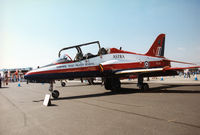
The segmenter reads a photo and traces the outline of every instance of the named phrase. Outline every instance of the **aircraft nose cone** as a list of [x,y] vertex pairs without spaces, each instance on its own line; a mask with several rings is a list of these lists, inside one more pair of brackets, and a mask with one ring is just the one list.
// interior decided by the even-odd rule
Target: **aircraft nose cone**
[[30,74],[29,73],[31,72],[27,72],[24,76],[25,79],[29,80],[30,78]]
[[27,79],[28,81],[29,77],[28,75],[24,75],[24,79]]

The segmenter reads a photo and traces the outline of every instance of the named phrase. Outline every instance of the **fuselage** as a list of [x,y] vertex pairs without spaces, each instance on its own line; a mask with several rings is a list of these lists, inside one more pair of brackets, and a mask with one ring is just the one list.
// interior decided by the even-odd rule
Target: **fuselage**
[[[121,70],[138,69],[142,69],[159,67],[170,66],[170,63],[166,62],[163,57],[153,57],[134,53],[116,49],[117,48],[111,48],[108,54],[100,55],[90,58],[85,59],[78,61],[71,61],[67,62],[50,64],[47,66],[42,67],[37,69],[35,69],[26,73],[25,78],[29,80],[42,81],[56,80],[72,78],[96,77],[111,76],[115,72]],[[102,72],[100,68],[100,63],[103,67],[104,72],[102,75]]]

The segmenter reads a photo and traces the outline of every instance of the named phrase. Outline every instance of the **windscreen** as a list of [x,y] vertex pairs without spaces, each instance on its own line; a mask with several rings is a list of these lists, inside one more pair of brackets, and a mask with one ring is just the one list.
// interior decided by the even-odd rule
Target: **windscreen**
[[62,51],[60,56],[63,56],[59,58],[62,58],[64,56],[68,55],[72,60],[74,60],[77,53],[77,49],[75,48],[69,48],[71,49],[64,50]]

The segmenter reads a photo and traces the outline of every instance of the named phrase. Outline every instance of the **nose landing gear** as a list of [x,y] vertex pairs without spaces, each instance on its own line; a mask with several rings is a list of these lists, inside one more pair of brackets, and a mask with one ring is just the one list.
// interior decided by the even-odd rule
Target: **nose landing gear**
[[53,90],[52,95],[53,98],[56,99],[59,97],[59,91],[55,90]]
[[51,93],[53,98],[56,99],[59,97],[59,91],[57,90],[53,90],[53,82],[50,82],[50,85],[49,90]]

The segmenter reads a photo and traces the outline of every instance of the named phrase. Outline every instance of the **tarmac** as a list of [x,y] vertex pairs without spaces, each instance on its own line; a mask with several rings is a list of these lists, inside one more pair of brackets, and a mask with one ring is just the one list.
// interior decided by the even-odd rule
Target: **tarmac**
[[191,79],[180,77],[164,77],[162,82],[160,78],[150,78],[149,85],[151,89],[148,91],[143,92],[139,91],[136,84],[136,80],[123,80],[121,92],[110,92],[105,90],[101,84],[91,85],[87,85],[87,83],[80,83],[80,81],[69,81],[65,87],[62,87],[57,81],[54,88],[60,91],[60,98],[51,100],[52,105],[47,107],[42,104],[45,96],[48,92],[49,84],[33,84],[20,83],[21,87],[18,87],[18,83],[11,83],[7,86],[0,88],[0,135],[42,135],[46,134],[51,135],[130,135],[134,134],[139,135],[196,135],[200,134],[200,81],[194,81],[194,77],[190,78]]

